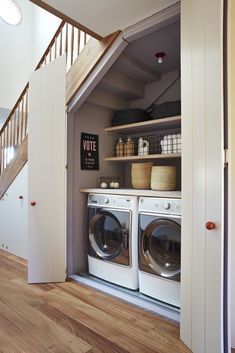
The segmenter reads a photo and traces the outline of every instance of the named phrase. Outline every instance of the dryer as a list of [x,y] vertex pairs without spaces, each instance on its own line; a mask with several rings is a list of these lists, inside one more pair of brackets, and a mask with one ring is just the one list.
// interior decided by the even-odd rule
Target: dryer
[[128,196],[105,194],[89,194],[88,199],[89,229],[89,242],[88,263],[89,273],[100,278],[115,284],[134,290],[138,289],[138,198],[135,196]]
[[151,297],[178,307],[180,307],[180,284],[181,262],[181,199],[172,199],[145,197],[141,197],[139,201],[139,288],[140,292]]

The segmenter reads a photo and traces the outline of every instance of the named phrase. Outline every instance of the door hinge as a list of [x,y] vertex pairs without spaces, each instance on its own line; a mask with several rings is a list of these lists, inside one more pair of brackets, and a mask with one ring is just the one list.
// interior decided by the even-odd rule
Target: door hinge
[[228,149],[224,149],[224,168],[227,168],[228,166]]

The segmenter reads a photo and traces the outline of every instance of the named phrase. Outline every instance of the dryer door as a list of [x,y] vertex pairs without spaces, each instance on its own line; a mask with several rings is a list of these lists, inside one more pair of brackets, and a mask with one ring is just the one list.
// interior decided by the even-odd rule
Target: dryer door
[[89,227],[89,238],[90,244],[92,251],[95,256],[105,260],[109,260],[113,259],[113,262],[117,262],[128,266],[130,261],[129,256],[129,226],[130,214],[129,212],[115,211],[97,210],[97,211],[90,220]]
[[160,218],[148,224],[143,234],[142,241],[142,252],[149,265],[153,272],[161,276],[169,279],[180,280],[180,273],[181,263],[180,259],[181,255],[181,228],[180,224],[170,219]]

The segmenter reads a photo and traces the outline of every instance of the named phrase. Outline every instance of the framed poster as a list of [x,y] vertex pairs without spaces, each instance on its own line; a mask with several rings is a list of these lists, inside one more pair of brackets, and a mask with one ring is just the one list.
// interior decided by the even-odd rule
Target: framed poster
[[87,133],[82,132],[81,135],[80,153],[81,165],[81,170],[99,170],[99,154],[98,135]]

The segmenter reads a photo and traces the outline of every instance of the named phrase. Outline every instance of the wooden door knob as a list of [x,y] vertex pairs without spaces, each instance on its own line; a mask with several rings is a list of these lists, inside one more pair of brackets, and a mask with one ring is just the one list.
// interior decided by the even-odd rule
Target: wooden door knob
[[208,221],[206,224],[206,229],[208,230],[212,230],[216,228],[216,226],[214,222]]
[[23,195],[19,195],[19,199],[22,200],[23,199]]
[[33,200],[31,203],[31,206],[35,206],[36,204],[35,200],[34,202]]

